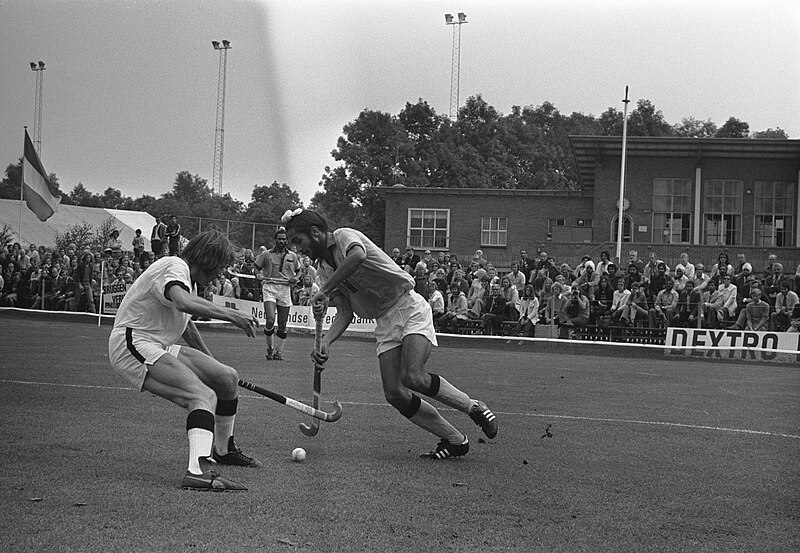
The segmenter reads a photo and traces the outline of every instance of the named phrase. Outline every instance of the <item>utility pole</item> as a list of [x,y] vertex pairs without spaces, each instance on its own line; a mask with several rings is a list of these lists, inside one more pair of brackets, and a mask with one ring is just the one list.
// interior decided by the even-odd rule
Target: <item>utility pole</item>
[[44,61],[38,61],[38,65],[36,62],[30,62],[30,66],[32,71],[36,72],[35,110],[34,117],[34,129],[32,141],[41,158],[41,138],[42,116],[43,79],[43,73],[46,68]]
[[[460,57],[461,35],[461,25],[467,23],[466,16],[463,12],[459,12],[455,21],[451,13],[445,14],[446,25],[453,26],[451,74],[449,117],[457,119],[460,100]],[[456,26],[459,31],[456,33]]]
[[222,194],[223,166],[224,140],[224,124],[225,102],[227,51],[231,48],[229,40],[224,40],[220,42],[216,41],[212,41],[212,45],[214,49],[219,51],[219,66],[215,134],[214,160],[212,182],[212,193],[217,193]]

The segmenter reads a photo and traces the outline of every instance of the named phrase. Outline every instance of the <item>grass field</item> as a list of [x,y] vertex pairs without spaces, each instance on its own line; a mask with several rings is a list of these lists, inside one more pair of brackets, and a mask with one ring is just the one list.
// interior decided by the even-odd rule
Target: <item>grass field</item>
[[[106,342],[110,326],[1,315],[0,422],[6,455],[0,482],[0,550],[5,551],[294,551],[319,552],[378,551],[749,551],[800,551],[800,377],[797,367],[736,364],[582,354],[580,343],[556,352],[543,352],[534,345],[507,350],[502,341],[449,341],[434,351],[428,367],[487,404],[499,415],[500,431],[495,440],[481,440],[480,430],[462,413],[443,409],[445,416],[470,435],[472,450],[464,459],[435,462],[418,457],[435,446],[436,439],[407,422],[383,399],[372,342],[347,338],[334,345],[323,379],[323,397],[343,402],[344,416],[309,439],[298,430],[302,414],[243,390],[236,425],[237,443],[266,466],[259,470],[225,467],[223,473],[248,485],[249,492],[222,494],[184,492],[178,487],[186,466],[185,412],[165,401],[130,389],[107,365]],[[228,331],[210,330],[203,335],[216,356],[238,369],[241,377],[300,400],[311,401],[311,336],[291,334],[283,362],[265,362],[263,341]],[[305,447],[309,457],[302,465],[289,460],[294,447]]]

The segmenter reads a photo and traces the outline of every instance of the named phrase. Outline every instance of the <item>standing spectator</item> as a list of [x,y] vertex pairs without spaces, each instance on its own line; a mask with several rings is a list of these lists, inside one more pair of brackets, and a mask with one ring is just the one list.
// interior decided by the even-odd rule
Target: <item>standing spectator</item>
[[117,229],[112,229],[110,233],[110,238],[107,244],[107,249],[109,249],[112,257],[119,260],[122,256],[122,242],[119,237],[120,237],[120,231]]
[[142,229],[136,229],[134,238],[132,240],[132,244],[134,259],[140,260],[141,256],[144,251],[145,247],[145,240],[142,234]]
[[770,330],[777,331],[786,331],[790,326],[790,318],[793,311],[799,300],[798,294],[790,289],[790,281],[786,279],[781,282],[781,290],[776,297],[775,307],[775,311],[770,317]]
[[535,337],[535,329],[539,319],[539,301],[536,295],[533,285],[528,284],[524,286],[523,296],[520,301],[519,314],[514,331],[514,336],[525,337]]
[[518,264],[519,271],[526,277],[526,282],[532,282],[533,278],[531,274],[535,267],[535,260],[530,258],[526,249],[522,249],[520,252],[520,258]]
[[166,236],[168,240],[169,252],[169,256],[178,256],[180,253],[179,248],[181,233],[181,227],[177,221],[177,216],[171,215],[169,224],[166,227]]
[[162,218],[158,216],[155,216],[155,224],[153,227],[151,234],[151,249],[154,255],[154,259],[151,262],[163,256],[164,242],[166,235],[166,225],[162,222]]
[[667,277],[664,283],[664,288],[659,291],[653,302],[653,306],[649,311],[649,326],[652,328],[659,328],[663,326],[667,326],[671,322],[677,307],[679,295],[674,289],[674,282],[671,277]]
[[84,301],[86,310],[91,313],[95,313],[95,307],[92,287],[91,283],[94,267],[91,252],[85,251],[82,255],[76,273],[76,280],[79,294],[78,308],[84,307]]

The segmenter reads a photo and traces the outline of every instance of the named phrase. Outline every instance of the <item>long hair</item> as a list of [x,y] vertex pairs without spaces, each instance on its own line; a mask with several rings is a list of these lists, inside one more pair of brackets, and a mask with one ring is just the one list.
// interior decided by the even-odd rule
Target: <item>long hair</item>
[[210,230],[194,236],[184,248],[182,254],[182,258],[191,266],[196,266],[205,272],[210,272],[225,267],[233,262],[235,255],[235,251],[233,246],[225,235],[215,230]]

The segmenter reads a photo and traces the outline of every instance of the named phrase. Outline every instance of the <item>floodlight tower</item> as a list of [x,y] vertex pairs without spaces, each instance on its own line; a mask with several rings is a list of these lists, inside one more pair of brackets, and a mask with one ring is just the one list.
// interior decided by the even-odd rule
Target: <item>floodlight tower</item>
[[46,70],[44,61],[38,61],[38,65],[36,62],[30,62],[30,66],[32,71],[36,72],[35,112],[34,115],[34,129],[32,141],[38,153],[41,155],[41,137],[42,115],[43,80],[43,71]]
[[[449,118],[454,119],[454,113],[457,120],[460,97],[460,58],[461,36],[461,26],[466,23],[466,15],[462,12],[458,12],[456,21],[451,14],[445,14],[446,25],[453,25],[452,55]],[[458,31],[456,34],[456,27]]]
[[225,104],[227,50],[231,48],[229,40],[222,40],[221,43],[217,41],[212,41],[212,45],[214,49],[219,51],[219,66],[217,100],[214,157],[214,161],[212,181],[212,193],[217,191],[221,196],[222,192],[224,137],[224,122]]

